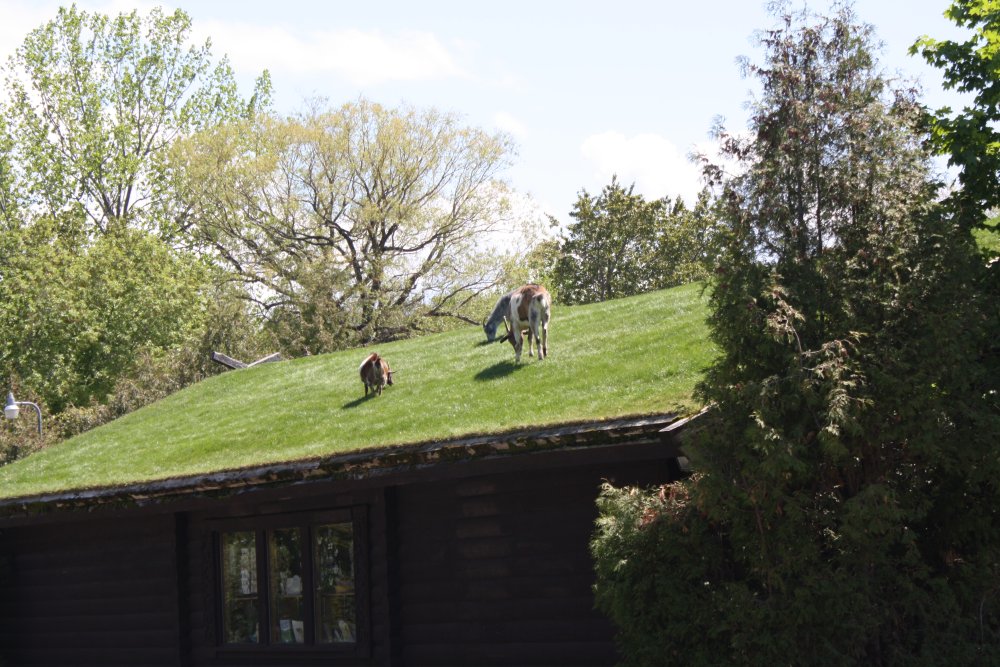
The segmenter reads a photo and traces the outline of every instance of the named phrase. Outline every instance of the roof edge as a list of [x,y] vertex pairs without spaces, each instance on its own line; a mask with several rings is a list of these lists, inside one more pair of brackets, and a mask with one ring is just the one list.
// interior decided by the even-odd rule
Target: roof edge
[[655,415],[563,424],[540,429],[520,429],[494,434],[485,434],[366,450],[328,456],[115,486],[84,489],[71,489],[59,492],[0,499],[0,518],[110,505],[141,506],[183,497],[226,495],[256,488],[323,480],[361,480],[442,464],[598,445],[671,440],[678,429],[692,419],[670,413]]

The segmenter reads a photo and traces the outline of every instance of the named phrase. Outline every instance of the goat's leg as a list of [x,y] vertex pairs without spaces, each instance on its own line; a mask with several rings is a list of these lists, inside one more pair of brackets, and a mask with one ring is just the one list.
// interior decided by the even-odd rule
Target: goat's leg
[[529,356],[533,356],[532,351],[532,340],[538,348],[539,356],[540,359],[541,352],[540,343],[538,337],[538,318],[536,313],[533,310],[529,315],[527,332],[528,330],[529,346]]

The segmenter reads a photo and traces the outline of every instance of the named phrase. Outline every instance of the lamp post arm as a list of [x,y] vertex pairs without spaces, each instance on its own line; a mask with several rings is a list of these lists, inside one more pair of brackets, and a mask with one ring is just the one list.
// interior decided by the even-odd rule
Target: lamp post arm
[[17,405],[29,405],[34,408],[37,414],[37,425],[38,435],[41,436],[42,434],[42,416],[40,408],[37,404],[27,401],[17,401]]

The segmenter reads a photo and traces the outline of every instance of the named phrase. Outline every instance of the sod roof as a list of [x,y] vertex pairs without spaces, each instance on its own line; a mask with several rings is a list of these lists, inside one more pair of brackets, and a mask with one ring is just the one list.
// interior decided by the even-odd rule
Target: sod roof
[[[524,354],[518,365],[508,344],[485,344],[481,328],[471,327],[378,346],[261,365],[212,377],[122,418],[0,468],[0,501],[113,488],[279,465],[298,465],[338,455],[377,456],[413,445],[550,428],[569,424],[592,423],[669,414],[681,416],[698,412],[692,389],[715,354],[708,338],[705,297],[700,286],[692,285],[592,305],[553,308],[549,339],[549,357],[541,362]],[[378,397],[365,398],[357,367],[369,352],[378,351],[393,367],[395,384]]]

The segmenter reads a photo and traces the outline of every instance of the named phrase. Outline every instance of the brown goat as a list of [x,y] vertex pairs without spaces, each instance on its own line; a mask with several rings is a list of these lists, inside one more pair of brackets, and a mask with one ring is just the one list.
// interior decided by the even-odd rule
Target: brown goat
[[370,390],[377,395],[381,396],[382,388],[386,385],[393,386],[392,371],[387,362],[376,353],[372,353],[364,360],[359,368],[360,377],[364,385],[366,398]]

